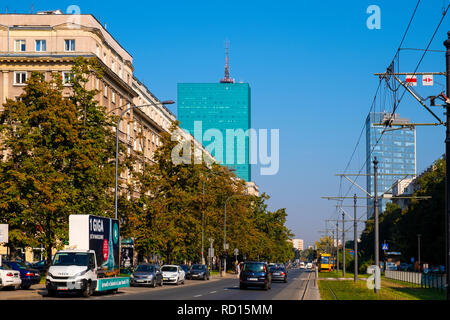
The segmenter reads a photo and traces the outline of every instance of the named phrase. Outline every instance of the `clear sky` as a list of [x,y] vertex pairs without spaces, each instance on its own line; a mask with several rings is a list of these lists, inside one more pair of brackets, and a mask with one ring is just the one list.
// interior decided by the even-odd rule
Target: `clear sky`
[[[372,73],[383,72],[392,60],[416,4],[414,0],[390,1],[381,0],[337,1],[218,1],[214,0],[130,1],[126,2],[96,1],[25,1],[8,0],[1,3],[0,12],[30,13],[32,6],[34,11],[60,9],[65,12],[69,5],[78,5],[83,13],[92,13],[106,26],[108,30],[134,57],[135,74],[160,99],[176,99],[177,82],[216,82],[223,77],[224,61],[224,43],[227,38],[231,42],[230,55],[231,77],[250,84],[252,91],[252,124],[253,128],[280,129],[280,171],[274,176],[260,176],[258,168],[253,168],[253,179],[271,198],[269,204],[272,209],[286,207],[288,214],[288,226],[297,237],[304,239],[307,246],[320,237],[318,231],[325,229],[325,219],[337,216],[332,202],[319,197],[338,195],[340,180],[333,175],[343,171],[355,146],[379,81]],[[425,48],[429,41],[449,0],[422,0],[403,45],[404,48]],[[417,166],[419,173],[444,153],[444,127],[417,127]],[[397,111],[403,117],[408,117],[417,122],[432,122],[433,118],[406,94]],[[418,71],[445,71],[445,57],[443,52],[433,52],[426,55]],[[400,53],[400,71],[413,72],[423,52],[405,50]],[[381,29],[368,30],[366,9],[371,5],[378,5],[381,10]],[[450,27],[449,12],[429,49],[444,50],[443,42]],[[365,160],[365,140],[364,135],[347,172],[358,172]],[[416,90],[424,97],[444,91],[445,77],[435,77],[435,86],[425,90],[420,84]],[[384,88],[376,103],[376,110],[392,110],[392,104],[384,104]],[[436,112],[442,116],[443,111],[436,107]],[[176,104],[171,109],[176,113]],[[343,182],[346,191],[349,185]]]

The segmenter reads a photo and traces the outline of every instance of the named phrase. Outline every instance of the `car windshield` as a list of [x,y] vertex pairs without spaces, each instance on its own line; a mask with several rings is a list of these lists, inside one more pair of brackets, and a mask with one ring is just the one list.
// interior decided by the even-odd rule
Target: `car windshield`
[[57,253],[54,258],[53,263],[54,266],[87,266],[89,261],[89,254],[87,253]]
[[163,271],[172,272],[177,272],[177,267],[171,266],[164,266],[160,269]]
[[153,272],[154,270],[154,266],[148,265],[138,265],[136,269],[136,271],[141,272]]
[[325,256],[321,257],[321,263],[326,264],[330,263],[329,262],[329,257],[328,256]]
[[244,264],[243,271],[254,272],[263,272],[265,271],[264,266],[264,264],[258,263],[246,263],[248,264]]
[[206,269],[205,265],[193,265],[191,268],[191,270],[204,270]]

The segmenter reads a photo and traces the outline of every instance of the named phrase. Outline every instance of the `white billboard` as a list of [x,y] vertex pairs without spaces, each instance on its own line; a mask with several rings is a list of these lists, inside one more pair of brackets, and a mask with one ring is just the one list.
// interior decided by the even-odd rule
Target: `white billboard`
[[0,224],[0,243],[8,243],[8,224]]

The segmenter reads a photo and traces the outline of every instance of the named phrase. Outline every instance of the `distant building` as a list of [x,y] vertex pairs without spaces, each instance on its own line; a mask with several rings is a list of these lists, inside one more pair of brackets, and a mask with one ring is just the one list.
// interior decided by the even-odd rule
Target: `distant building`
[[303,251],[304,247],[304,243],[303,239],[293,239],[289,240],[292,242],[294,248],[300,251]]
[[[392,193],[393,197],[407,197],[412,196],[414,192],[416,187],[415,182],[415,178],[411,178],[407,179],[397,180],[394,184],[392,189]],[[410,202],[410,199],[406,198],[400,198],[396,199],[393,199],[392,202],[398,205],[399,205],[402,210],[405,209]]]
[[[374,194],[374,190],[373,161],[375,156],[378,161],[377,195],[381,198],[385,193],[387,198],[392,197],[392,187],[395,181],[400,179],[411,178],[411,174],[416,175],[416,134],[415,127],[410,125],[410,119],[402,118],[397,114],[393,115],[392,122],[396,124],[404,124],[404,127],[393,126],[392,128],[373,124],[386,122],[392,114],[383,112],[384,113],[369,113],[366,122],[366,155],[367,159],[366,166],[367,179],[366,181],[367,185],[366,189],[370,194]],[[367,204],[368,208],[367,217],[370,218],[373,216],[373,199],[368,199]],[[379,199],[379,213],[385,210],[387,199]]]
[[[250,87],[248,83],[236,83],[229,77],[228,56],[226,57],[225,77],[217,83],[178,83],[178,118],[181,128],[189,131],[199,141],[204,138],[203,144],[207,147],[216,141],[216,136],[209,137],[203,136],[208,129],[211,134],[220,133],[222,137],[222,143],[220,147],[209,151],[221,163],[233,169],[238,177],[247,181],[251,181],[250,148],[250,140],[247,132],[251,127],[251,100]],[[195,136],[195,128],[202,131],[200,137]]]

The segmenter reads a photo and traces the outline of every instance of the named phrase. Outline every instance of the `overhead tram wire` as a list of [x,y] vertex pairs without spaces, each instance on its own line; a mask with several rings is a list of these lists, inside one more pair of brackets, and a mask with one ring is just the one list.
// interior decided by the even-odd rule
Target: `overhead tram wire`
[[[401,40],[396,52],[391,62],[391,66],[397,57],[399,60],[398,56],[401,49],[401,47],[405,39],[414,18],[421,0],[418,0],[412,14]],[[345,174],[349,166],[359,144],[365,127],[365,121],[359,137],[357,143],[348,163],[347,164],[346,169],[345,167],[344,172]],[[369,112],[369,115],[372,110],[381,84],[381,80],[380,80],[370,109]],[[350,187],[345,196],[347,196],[351,189],[351,185]],[[339,196],[341,193],[341,184],[339,190]],[[367,162],[367,157],[366,160],[363,166],[364,167]],[[369,157],[371,155],[373,150],[369,153]],[[379,140],[378,139],[375,145],[377,144]],[[384,129],[383,132],[384,134]]]
[[[450,3],[444,11],[443,10],[442,16],[431,38],[418,63],[415,68],[413,75],[413,77],[416,73],[426,54],[429,50],[429,48],[434,39],[434,38],[438,31],[450,7]],[[389,118],[389,124],[392,119],[395,112],[402,100],[407,90],[405,88],[400,98],[397,103],[394,104],[393,110]],[[382,131],[385,132],[386,128]]]
[[[432,37],[429,42],[426,49],[425,49],[423,54],[416,67],[414,73],[415,74],[430,46],[432,42],[450,7],[450,3],[445,10],[444,10],[440,21],[434,32]],[[418,1],[412,15],[401,41],[399,46],[393,59],[390,66],[392,66],[396,58],[399,60],[398,54],[402,48],[401,47],[415,15],[419,4],[420,0]],[[355,183],[359,175],[362,171],[366,165],[372,154],[375,148],[378,144],[385,132],[386,128],[381,132],[380,137],[376,141],[374,145],[361,168],[358,173],[358,176],[355,177]],[[393,116],[405,93],[406,89],[403,92],[403,93],[398,102],[394,101],[393,111],[390,116],[388,123],[392,120]],[[345,195],[346,197],[352,188],[351,185]],[[398,63],[397,66],[398,68]]]

